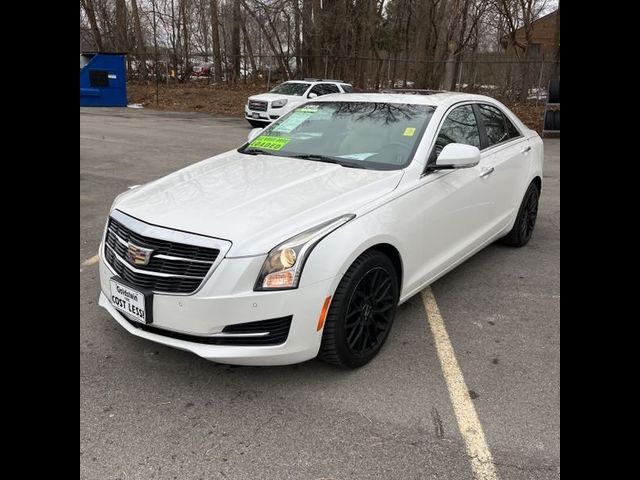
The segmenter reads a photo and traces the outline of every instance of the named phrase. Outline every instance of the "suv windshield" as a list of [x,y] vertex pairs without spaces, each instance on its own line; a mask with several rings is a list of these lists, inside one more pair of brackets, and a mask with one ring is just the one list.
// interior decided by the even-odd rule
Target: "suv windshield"
[[279,85],[272,89],[269,93],[275,93],[279,94],[288,95],[302,96],[311,84],[307,83],[298,83],[286,82]]
[[410,162],[425,129],[436,107],[426,105],[373,102],[314,102],[300,106],[269,126],[251,142],[237,150],[243,154],[269,154],[338,164],[348,167],[382,170],[396,170],[406,167]]

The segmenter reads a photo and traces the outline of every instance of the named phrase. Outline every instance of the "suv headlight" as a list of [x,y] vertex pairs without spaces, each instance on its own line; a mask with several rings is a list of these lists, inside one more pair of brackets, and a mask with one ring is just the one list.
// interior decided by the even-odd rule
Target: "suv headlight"
[[286,99],[279,99],[281,100],[276,100],[271,103],[271,107],[274,108],[280,108],[284,106],[289,101]]
[[355,217],[352,213],[330,220],[291,238],[272,249],[267,256],[256,282],[254,290],[258,291],[294,289],[298,287],[303,268],[309,254],[320,240]]

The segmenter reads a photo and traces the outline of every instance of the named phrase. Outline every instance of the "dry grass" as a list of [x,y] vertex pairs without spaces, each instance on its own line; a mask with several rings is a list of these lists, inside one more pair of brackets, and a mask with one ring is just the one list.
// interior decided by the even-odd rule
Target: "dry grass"
[[[215,115],[242,118],[246,101],[248,96],[266,92],[266,86],[244,86],[230,87],[226,85],[206,85],[206,80],[201,83],[179,84],[167,86],[163,84],[159,86],[159,104],[155,104],[155,84],[139,84],[130,82],[127,86],[129,103],[138,103],[147,108],[176,111],[193,111],[209,113]],[[526,125],[540,133],[542,125],[545,103],[541,101],[536,107],[535,101],[523,102],[505,103]]]
[[146,85],[129,83],[127,86],[129,103],[140,103],[146,108],[177,111],[191,111],[204,112],[222,116],[243,117],[244,106],[248,96],[266,92],[265,87],[246,87],[242,86],[234,87],[201,84],[175,85],[159,85],[159,104],[156,104],[156,89],[154,84]]
[[529,101],[525,103],[521,102],[516,102],[512,103],[504,102],[522,122],[526,124],[530,128],[537,131],[540,134],[542,130],[544,112],[545,106],[544,101],[539,101],[537,106],[534,101]]

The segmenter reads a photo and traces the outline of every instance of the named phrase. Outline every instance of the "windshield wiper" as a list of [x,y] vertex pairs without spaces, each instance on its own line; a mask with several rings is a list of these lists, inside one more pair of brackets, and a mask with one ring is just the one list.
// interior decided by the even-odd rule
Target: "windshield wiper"
[[238,152],[247,154],[252,155],[256,155],[260,154],[267,155],[273,155],[275,154],[267,150],[253,147],[249,147],[242,149],[238,149]]
[[349,168],[353,168],[366,169],[366,167],[358,163],[346,162],[344,160],[329,156],[317,154],[300,154],[298,155],[292,155],[291,158],[296,158],[322,162],[336,164]]

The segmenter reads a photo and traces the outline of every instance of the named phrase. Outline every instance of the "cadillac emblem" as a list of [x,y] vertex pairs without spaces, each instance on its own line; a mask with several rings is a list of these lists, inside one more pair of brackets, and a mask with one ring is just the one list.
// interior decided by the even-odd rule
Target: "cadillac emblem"
[[138,246],[129,242],[128,244],[127,255],[129,262],[135,265],[146,265],[149,263],[153,249],[150,249]]

